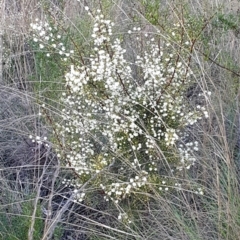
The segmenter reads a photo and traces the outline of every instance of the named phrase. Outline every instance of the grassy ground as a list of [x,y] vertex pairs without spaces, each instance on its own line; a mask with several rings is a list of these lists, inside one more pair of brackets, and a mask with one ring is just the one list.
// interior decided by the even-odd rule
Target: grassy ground
[[[193,108],[204,103],[209,116],[186,128],[189,140],[198,142],[199,151],[194,154],[196,164],[176,175],[167,174],[167,168],[159,170],[159,176],[154,175],[146,187],[135,189],[134,193],[118,203],[103,200],[107,193],[98,186],[103,181],[121,179],[128,174],[133,174],[131,168],[121,172],[118,168],[122,163],[115,163],[105,168],[102,175],[81,176],[67,161],[71,146],[76,139],[65,138],[59,130],[59,125],[64,126],[65,122],[62,117],[62,110],[70,111],[61,99],[63,93],[70,94],[71,90],[65,81],[65,74],[70,71],[70,66],[89,66],[90,55],[94,53],[91,37],[94,18],[90,17],[85,10],[86,2],[62,0],[58,1],[49,0],[35,1],[25,0],[23,1],[1,1],[1,42],[3,46],[0,50],[1,71],[0,88],[0,228],[0,239],[40,239],[44,240],[51,239],[92,239],[152,239],[187,240],[206,239],[233,240],[240,239],[240,193],[239,182],[240,160],[240,53],[240,18],[239,13],[240,5],[239,1],[150,1],[140,0],[128,1],[122,0],[86,1],[93,16],[100,8],[106,18],[116,23],[113,27],[113,36],[122,40],[121,45],[127,50],[125,55],[128,62],[136,62],[136,55],[141,54],[149,48],[148,40],[143,36],[147,33],[156,37],[160,46],[166,40],[170,45],[163,54],[176,54],[177,58],[176,63],[181,60],[192,71],[191,82],[183,94],[187,103]],[[34,40],[36,36],[29,25],[40,21],[48,21],[54,41],[43,40],[44,47]],[[74,188],[81,181],[86,195],[82,203],[74,200]],[[132,79],[142,85],[141,72],[137,66],[132,64]],[[128,165],[133,156],[115,151],[115,155]],[[90,161],[95,161],[96,165],[101,163],[101,147],[96,143],[96,154]],[[173,158],[173,154],[161,149],[156,153],[167,161]],[[137,25],[142,29],[135,35],[127,33]],[[182,188],[177,192],[174,182],[181,182]],[[103,102],[107,96],[100,92],[100,97]],[[158,192],[159,186],[170,190]],[[66,59],[60,50],[70,54]],[[169,178],[167,184],[163,183],[165,175]],[[100,84],[96,89],[102,89]],[[159,145],[164,149],[165,145]]]

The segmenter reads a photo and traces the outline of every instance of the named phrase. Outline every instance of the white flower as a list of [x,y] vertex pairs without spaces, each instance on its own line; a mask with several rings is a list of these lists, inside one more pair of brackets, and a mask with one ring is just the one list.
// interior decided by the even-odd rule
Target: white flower
[[45,30],[41,31],[39,35],[41,36],[45,35],[45,31],[43,31]]

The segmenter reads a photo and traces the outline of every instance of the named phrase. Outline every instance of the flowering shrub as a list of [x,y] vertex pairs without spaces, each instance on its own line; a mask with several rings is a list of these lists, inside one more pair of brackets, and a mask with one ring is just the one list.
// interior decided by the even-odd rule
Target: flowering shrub
[[47,119],[46,112],[48,108],[48,113],[50,113],[49,108],[50,106],[53,111],[58,104],[58,100],[60,96],[65,83],[64,74],[71,61],[72,57],[74,53],[68,43],[68,33],[62,31],[58,24],[60,24],[55,22],[50,18],[47,20],[34,19],[36,20],[30,24],[30,26],[32,37],[29,42],[30,48],[32,48],[34,52],[35,71],[31,76],[31,85],[34,92],[37,96],[36,97],[41,105],[43,104],[46,106],[41,107],[43,119],[49,123],[49,119]]
[[[198,151],[198,142],[189,142],[185,130],[187,126],[195,124],[203,115],[208,116],[203,106],[199,106],[195,109],[189,106],[185,100],[185,92],[192,82],[189,64],[185,64],[184,56],[179,56],[167,41],[161,41],[161,47],[158,43],[159,36],[146,34],[142,37],[141,30],[138,26],[127,32],[137,36],[136,41],[145,41],[145,50],[135,56],[136,62],[128,62],[127,54],[119,38],[113,37],[112,32],[113,23],[105,18],[99,9],[94,19],[91,55],[82,58],[82,62],[77,65],[71,65],[70,70],[66,75],[66,90],[62,95],[61,101],[64,106],[61,112],[62,121],[57,128],[62,140],[57,149],[59,157],[64,160],[65,164],[74,170],[76,177],[73,181],[65,180],[64,183],[74,185],[77,200],[82,201],[85,196],[83,186],[91,183],[96,187],[101,188],[107,201],[112,200],[116,203],[136,192],[142,191],[150,193],[153,189],[160,192],[172,189],[181,189],[181,183],[172,180],[184,169],[189,169],[195,162],[194,151]],[[64,52],[66,48],[61,45],[60,51],[55,42],[50,46],[57,49],[60,55],[70,56],[71,52]],[[45,36],[45,40],[49,40],[41,25],[32,25],[32,29],[38,29],[42,31],[40,35]],[[88,15],[93,15],[87,7]],[[42,25],[52,31],[47,24]],[[50,32],[51,41],[55,41]],[[44,48],[43,42],[38,47]],[[199,193],[203,194],[200,188]],[[36,37],[36,42],[40,41]]]
[[46,56],[50,58],[51,54],[56,54],[56,52],[61,59],[61,60],[66,61],[75,52],[72,50],[67,50],[63,42],[63,38],[60,33],[59,35],[59,30],[57,26],[53,26],[46,21],[40,21],[39,19],[35,19],[35,22],[30,24],[31,29],[33,32],[33,41],[38,45],[40,50],[45,51]]

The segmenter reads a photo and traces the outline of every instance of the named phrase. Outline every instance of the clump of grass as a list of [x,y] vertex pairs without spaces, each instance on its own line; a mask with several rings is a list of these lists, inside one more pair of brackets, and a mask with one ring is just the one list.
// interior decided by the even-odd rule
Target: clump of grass
[[[8,240],[17,239],[27,239],[28,237],[28,229],[30,226],[31,212],[32,206],[31,208],[31,203],[29,204],[28,202],[24,202],[21,207],[22,208],[21,212],[17,213],[1,213],[0,216],[0,220],[1,238],[4,239]],[[33,235],[34,239],[41,239],[41,234],[43,230],[43,222],[40,216],[41,212],[39,207],[38,212],[36,216],[37,220],[36,218],[34,229],[35,228]]]

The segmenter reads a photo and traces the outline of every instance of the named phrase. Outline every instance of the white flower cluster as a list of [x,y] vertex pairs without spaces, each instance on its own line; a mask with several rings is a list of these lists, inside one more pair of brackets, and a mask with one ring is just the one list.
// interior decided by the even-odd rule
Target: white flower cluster
[[74,189],[74,201],[77,202],[82,202],[84,200],[85,194],[85,193],[78,190],[79,189]]
[[59,34],[57,34],[58,30],[57,27],[51,27],[48,22],[44,22],[39,20],[40,19],[35,19],[35,22],[30,24],[30,26],[33,32],[33,41],[39,44],[40,45],[38,45],[40,49],[45,50],[47,58],[48,57],[50,57],[51,53],[56,53],[66,62],[68,58],[73,55],[74,51],[72,50],[68,51],[65,46],[63,42],[61,42],[62,36]]
[[[202,109],[191,110],[184,102],[184,91],[190,83],[189,71],[184,63],[166,49],[162,49],[153,38],[147,44],[146,51],[139,55],[135,63],[129,63],[126,59],[126,50],[121,46],[121,42],[118,38],[112,39],[112,22],[105,19],[99,10],[98,15],[94,17],[94,23],[92,36],[93,40],[93,52],[81,66],[71,66],[70,72],[66,74],[66,87],[70,90],[63,94],[62,101],[66,107],[62,110],[63,123],[58,128],[60,133],[64,140],[65,156],[68,163],[76,171],[79,176],[85,176],[93,174],[101,174],[101,171],[109,170],[116,174],[121,173],[121,179],[116,179],[112,182],[106,178],[101,187],[106,193],[106,199],[118,200],[129,194],[136,189],[146,185],[148,181],[147,173],[157,175],[161,164],[159,153],[165,149],[168,153],[171,148],[176,148],[179,153],[180,158],[174,167],[179,170],[190,167],[196,159],[192,155],[192,148],[197,148],[197,144],[176,147],[181,140],[180,133],[186,126],[195,123],[202,116]],[[133,65],[138,69],[139,74],[137,79],[132,72]]]
[[[105,20],[103,14],[102,14],[95,16],[95,23],[93,29],[92,38],[94,39],[94,43],[96,46],[100,46],[101,45],[105,42],[105,43],[110,41],[110,37],[112,34],[112,30],[111,26],[115,25],[109,20]],[[102,11],[98,10],[96,11],[99,13]]]
[[79,182],[74,179],[64,179],[63,178],[62,183],[65,187],[70,187],[74,186],[73,194],[73,198],[74,202],[82,202],[84,200],[85,192],[82,190],[81,189],[82,185],[80,184],[79,183]]
[[127,196],[133,191],[135,191],[143,186],[147,183],[147,177],[148,173],[145,171],[143,171],[139,174],[141,175],[137,175],[133,178],[130,178],[128,182],[121,182],[113,183],[109,186],[106,186],[102,184],[100,184],[100,187],[106,192],[106,196],[104,196],[105,200],[108,201],[109,201],[109,199],[113,200],[116,204],[120,201],[119,200],[123,199]]
[[166,193],[169,189],[168,185],[167,187],[167,182],[165,180],[161,182],[161,186],[159,188],[160,191],[166,191]]
[[197,188],[197,190],[195,192],[195,193],[200,195],[204,195],[204,192],[202,188],[201,187]]
[[123,212],[123,213],[120,212],[118,216],[118,220],[128,224],[132,223],[131,219],[130,221],[128,214],[127,216],[127,213]]
[[35,137],[31,135],[29,135],[29,139],[31,139],[33,143],[36,143],[40,145],[44,144],[46,147],[49,147],[49,145],[47,141],[47,137],[45,137],[35,136]]
[[196,162],[196,158],[194,156],[194,152],[197,152],[199,150],[198,146],[198,142],[196,141],[194,142],[189,142],[183,145],[184,144],[180,144],[178,148],[180,159],[180,165],[176,168],[179,170],[188,169]]

